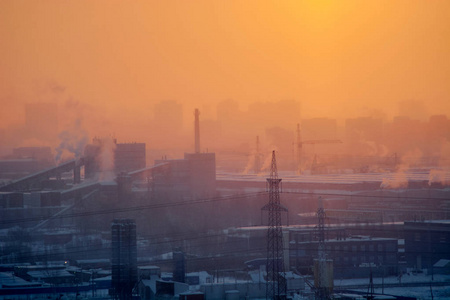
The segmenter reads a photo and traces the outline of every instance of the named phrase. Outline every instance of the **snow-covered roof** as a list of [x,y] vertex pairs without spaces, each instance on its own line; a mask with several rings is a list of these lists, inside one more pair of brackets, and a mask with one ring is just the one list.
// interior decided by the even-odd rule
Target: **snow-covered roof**
[[450,260],[446,259],[441,259],[432,266],[434,267],[449,267],[450,265]]
[[65,270],[46,270],[42,271],[31,271],[27,272],[28,275],[34,278],[42,279],[45,278],[66,277],[73,277],[75,276],[71,274]]
[[20,287],[24,287],[39,286],[43,285],[41,283],[31,282],[29,282],[19,277],[12,275],[14,274],[4,272],[0,272],[0,287],[4,288],[8,288],[15,287],[15,288]]

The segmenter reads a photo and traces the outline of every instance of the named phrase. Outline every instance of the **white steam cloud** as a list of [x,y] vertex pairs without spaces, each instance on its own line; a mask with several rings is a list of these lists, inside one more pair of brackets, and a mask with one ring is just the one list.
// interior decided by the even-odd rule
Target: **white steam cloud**
[[419,163],[422,156],[422,152],[418,149],[414,150],[406,153],[401,159],[401,163],[398,168],[396,172],[392,177],[387,177],[383,178],[380,188],[384,189],[389,188],[395,189],[400,188],[404,188],[408,187],[408,180],[407,173],[411,167]]
[[99,160],[100,165],[100,169],[99,180],[104,181],[110,181],[114,180],[115,176],[114,167],[115,167],[114,162],[114,156],[116,145],[114,139],[110,137],[106,137],[101,139],[101,150]]
[[60,163],[66,156],[73,156],[70,158],[79,158],[82,156],[84,148],[88,141],[88,135],[87,131],[83,129],[80,119],[77,119],[74,123],[72,128],[62,131],[58,136],[60,140],[60,144],[55,148],[56,154],[55,159],[56,163]]

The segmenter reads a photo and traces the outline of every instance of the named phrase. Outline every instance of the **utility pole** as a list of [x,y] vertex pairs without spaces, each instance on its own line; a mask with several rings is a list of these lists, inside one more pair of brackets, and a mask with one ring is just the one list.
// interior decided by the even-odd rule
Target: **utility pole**
[[267,261],[266,268],[267,272],[266,289],[266,299],[286,299],[287,293],[287,285],[285,276],[283,250],[283,243],[281,219],[281,212],[287,212],[287,208],[283,207],[280,202],[280,187],[281,179],[278,178],[277,166],[276,164],[275,151],[272,151],[272,157],[270,178],[267,178],[267,181],[269,189],[269,203],[265,205],[262,209],[268,211],[267,251]]
[[371,300],[375,298],[374,293],[374,289],[373,278],[372,269],[370,269],[369,285],[367,294],[366,298],[369,300]]

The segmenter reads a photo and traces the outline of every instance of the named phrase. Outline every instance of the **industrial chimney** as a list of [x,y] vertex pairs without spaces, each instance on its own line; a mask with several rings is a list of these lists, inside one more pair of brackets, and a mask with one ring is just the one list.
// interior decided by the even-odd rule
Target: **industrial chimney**
[[200,153],[200,136],[199,119],[199,114],[200,114],[198,109],[195,109],[194,116],[195,114],[195,153]]

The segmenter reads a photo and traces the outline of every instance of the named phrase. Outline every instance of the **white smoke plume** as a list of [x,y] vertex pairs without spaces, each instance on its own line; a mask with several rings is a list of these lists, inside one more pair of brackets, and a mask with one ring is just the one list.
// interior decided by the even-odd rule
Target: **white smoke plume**
[[381,189],[389,189],[389,188],[393,189],[402,188],[406,188],[408,185],[408,180],[406,175],[404,171],[399,171],[399,172],[392,174],[394,175],[390,178],[383,178],[382,182],[380,186]]
[[84,148],[88,141],[88,135],[87,131],[83,129],[81,119],[76,119],[72,127],[59,133],[60,144],[55,148],[56,154],[55,159],[56,163],[60,163],[67,155],[67,158],[79,158],[82,156]]
[[247,164],[245,168],[242,172],[243,175],[249,174],[249,173],[253,168],[254,170],[256,159],[256,151],[252,151],[252,152],[249,156],[249,158]]
[[116,145],[115,140],[111,137],[101,138],[101,150],[99,159],[100,165],[100,169],[99,180],[104,181],[110,181],[114,180],[115,176],[114,167],[115,167],[114,162],[114,156]]
[[447,140],[441,142],[440,153],[438,165],[442,168],[450,168],[450,142]]
[[391,177],[383,178],[380,188],[383,189],[390,188],[395,189],[400,188],[404,188],[408,187],[408,180],[407,173],[411,167],[417,165],[420,161],[422,157],[422,153],[419,149],[415,149],[415,150],[408,152],[403,156],[401,158],[401,163],[398,168],[396,172]]
[[450,185],[450,171],[450,142],[444,139],[441,143],[439,151],[439,157],[436,169],[430,170],[428,184],[431,185],[435,183],[446,185]]
[[440,170],[434,169],[432,170],[430,170],[429,177],[428,185],[430,186],[434,183],[438,183],[441,184],[446,185],[450,184],[450,181],[446,178],[448,173],[444,170]]

